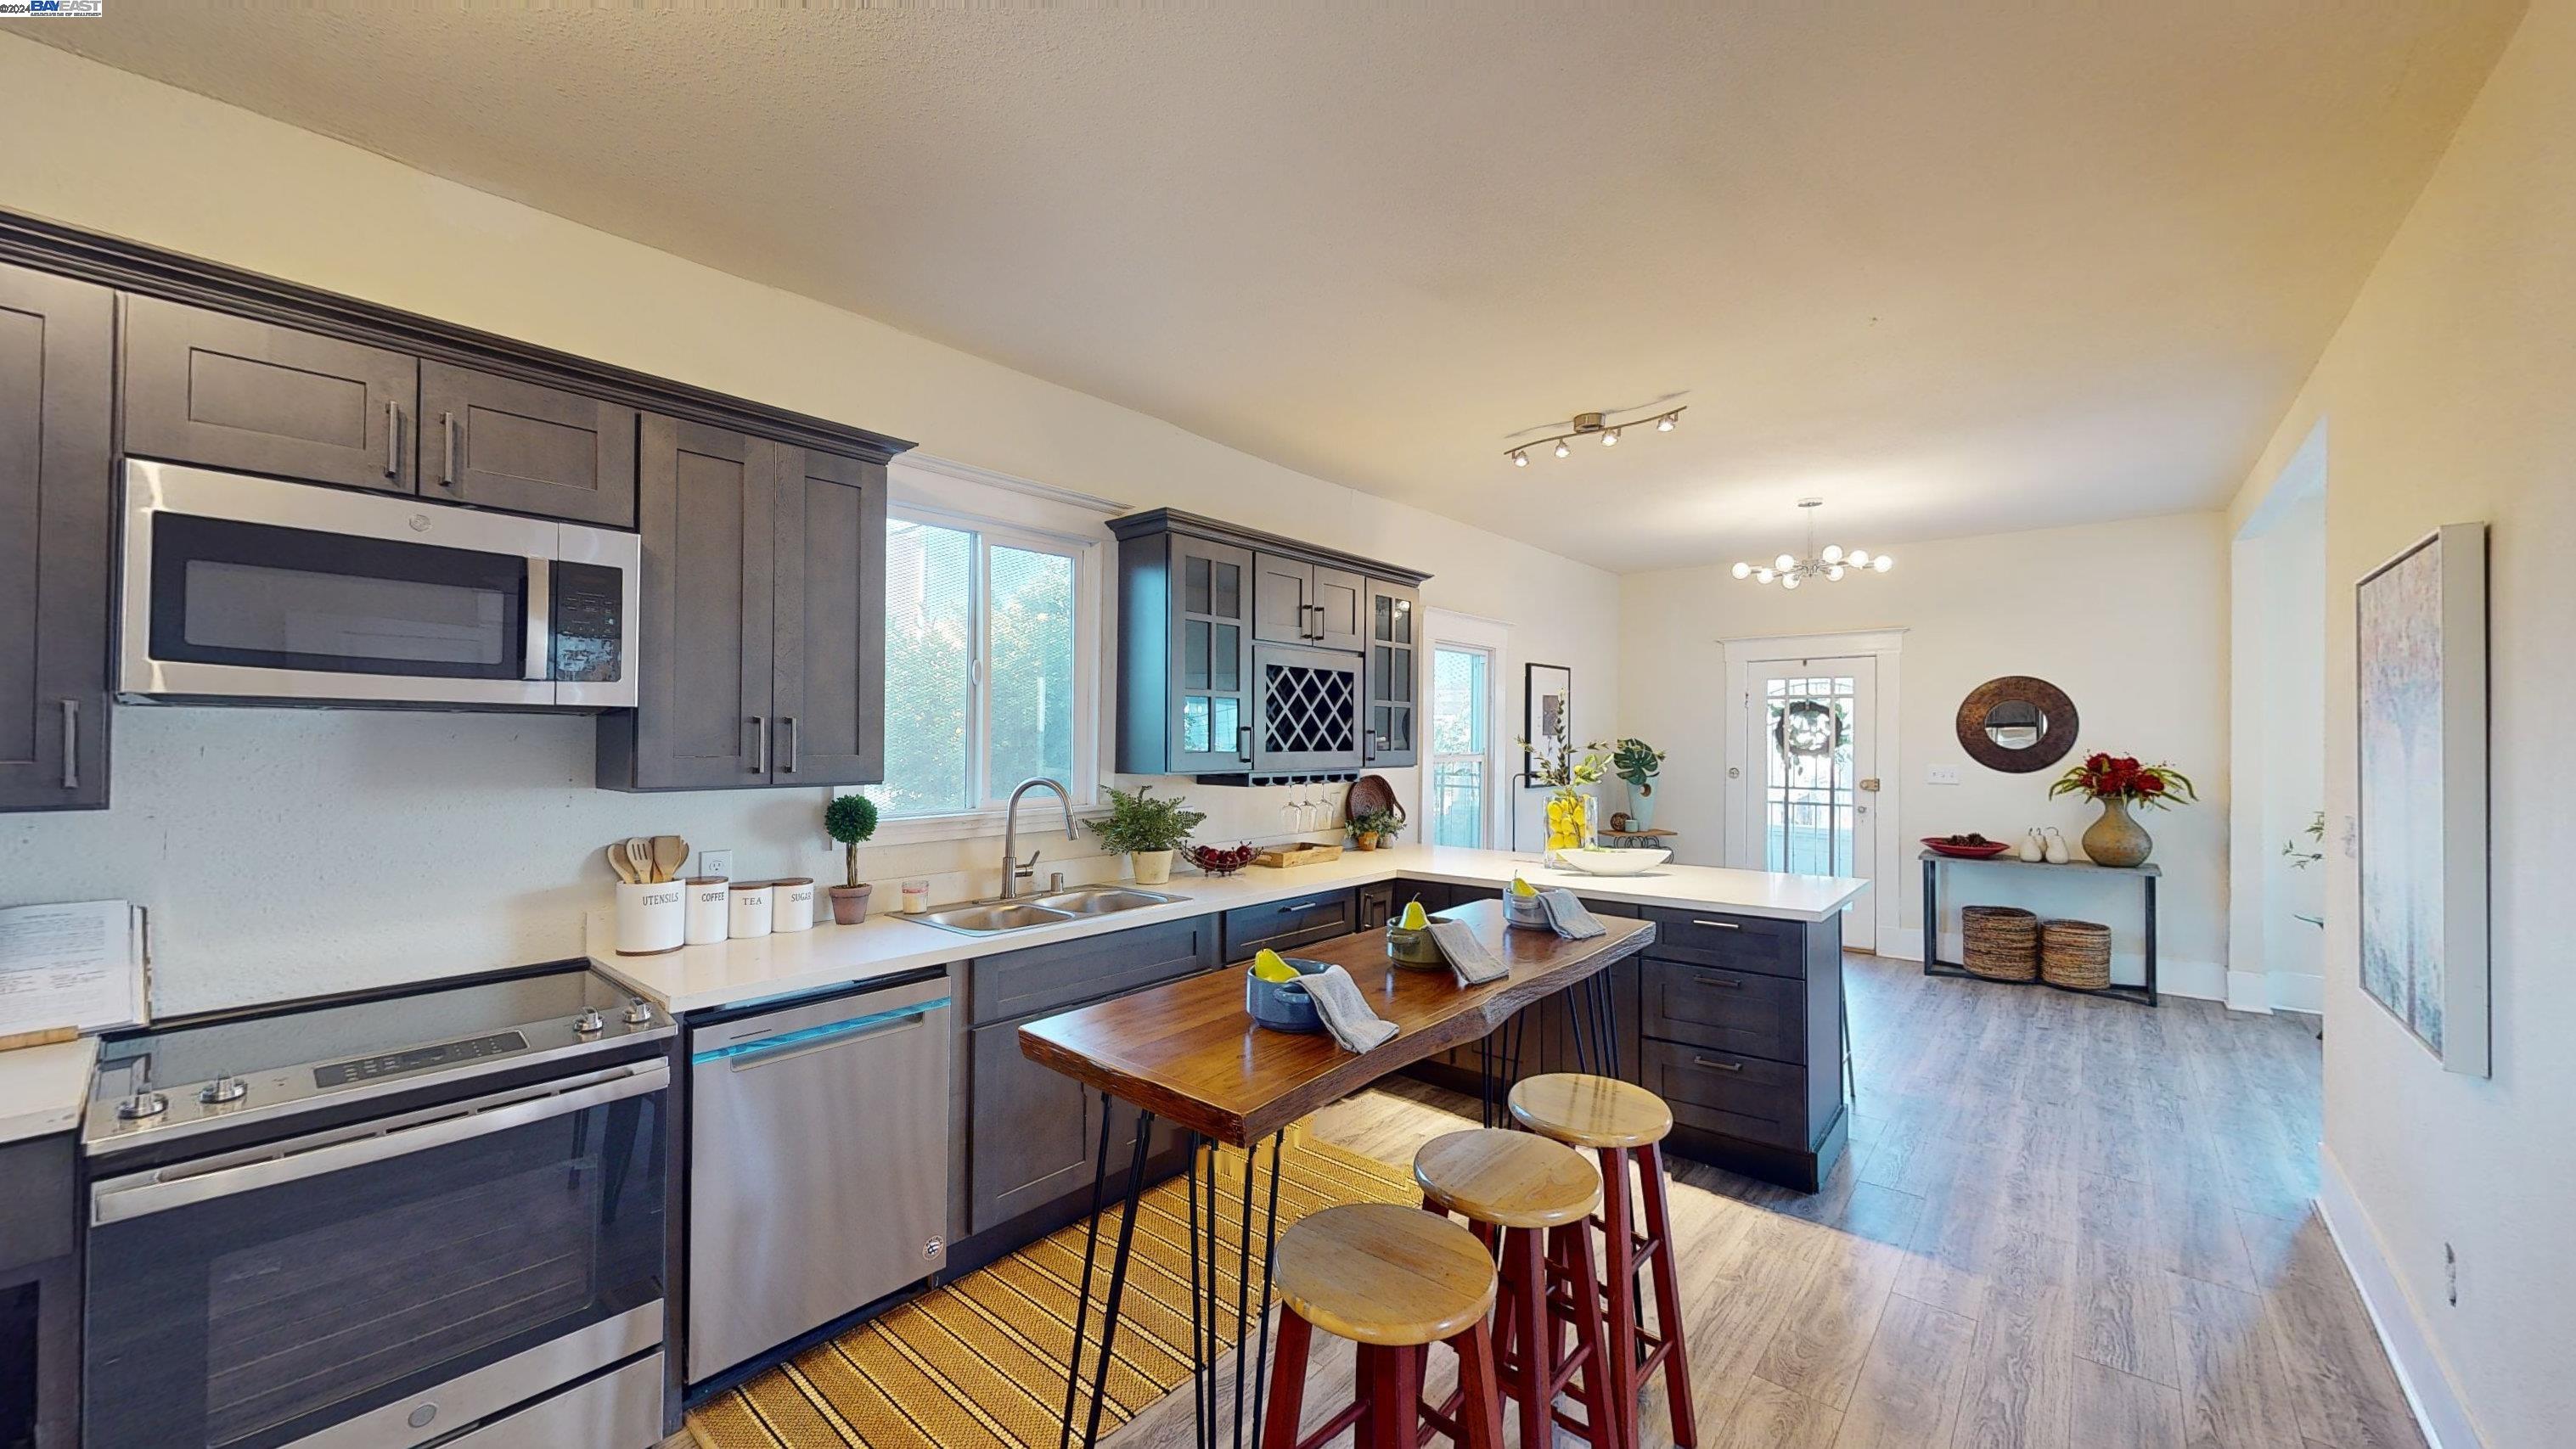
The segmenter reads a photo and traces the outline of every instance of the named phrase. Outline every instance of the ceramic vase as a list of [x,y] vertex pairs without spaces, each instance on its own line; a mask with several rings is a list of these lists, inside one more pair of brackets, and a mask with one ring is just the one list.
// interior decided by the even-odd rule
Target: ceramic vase
[[1141,885],[1160,885],[1168,882],[1175,853],[1173,850],[1129,852],[1134,881]]
[[1563,851],[1592,848],[1597,845],[1596,801],[1594,797],[1576,792],[1565,792],[1550,796],[1546,803],[1547,839],[1544,861],[1547,865],[1561,867],[1566,864],[1561,855]]
[[1654,812],[1655,798],[1652,787],[1631,790],[1631,806],[1627,818],[1627,830],[1642,833],[1650,829]]
[[2100,800],[2104,812],[2085,832],[2081,839],[2086,856],[2095,864],[2114,868],[2131,868],[2144,864],[2153,850],[2150,834],[2130,814],[2125,799],[2110,797]]

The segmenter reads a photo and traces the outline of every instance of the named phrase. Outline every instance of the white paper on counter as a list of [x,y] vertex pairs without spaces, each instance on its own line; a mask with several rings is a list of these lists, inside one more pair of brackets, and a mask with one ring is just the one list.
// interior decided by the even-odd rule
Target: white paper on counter
[[143,1019],[145,1002],[139,910],[122,900],[26,906],[0,910],[0,1036],[69,1027],[92,1031],[134,1024]]

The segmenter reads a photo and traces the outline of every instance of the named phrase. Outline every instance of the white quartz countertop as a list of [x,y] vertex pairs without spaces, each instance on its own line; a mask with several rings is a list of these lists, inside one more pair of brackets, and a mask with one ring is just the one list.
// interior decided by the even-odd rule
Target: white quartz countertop
[[1486,887],[1503,887],[1516,873],[1540,888],[1563,886],[1591,899],[1807,921],[1825,920],[1869,887],[1865,880],[1665,864],[1636,876],[1606,877],[1541,868],[1537,855],[1407,844],[1373,852],[1347,851],[1336,861],[1286,870],[1251,868],[1227,879],[1176,873],[1167,885],[1148,888],[1185,898],[1174,903],[986,937],[961,935],[891,914],[876,915],[860,926],[818,925],[811,930],[697,946],[650,956],[621,956],[613,950],[613,922],[607,909],[592,912],[587,923],[588,958],[598,970],[676,1014],[783,996],[1242,907],[1402,877]]
[[0,1145],[74,1129],[79,1125],[89,1094],[98,1041],[93,1036],[72,1041],[0,1052]]

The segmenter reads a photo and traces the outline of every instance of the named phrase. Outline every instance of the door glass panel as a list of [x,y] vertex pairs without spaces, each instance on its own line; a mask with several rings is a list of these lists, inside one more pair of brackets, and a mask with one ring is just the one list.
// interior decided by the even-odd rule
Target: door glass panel
[[990,719],[992,788],[998,793],[1022,780],[1041,776],[1062,780],[1072,779],[1074,678],[1076,659],[1074,624],[1075,562],[1069,555],[995,544],[990,548]]
[[1203,620],[1189,619],[1184,621],[1183,663],[1181,684],[1184,689],[1206,689],[1210,687],[1210,635],[1213,626]]
[[1203,610],[1222,618],[1239,618],[1243,615],[1242,598],[1242,570],[1240,565],[1217,561],[1213,566],[1212,597]]
[[1394,601],[1391,596],[1380,594],[1373,598],[1372,639],[1388,642],[1394,638]]
[[[1486,845],[1487,783],[1490,777],[1490,654],[1481,649],[1439,648],[1434,652],[1430,782],[1431,844],[1476,847]],[[1392,748],[1411,747],[1412,710],[1397,711],[1389,727],[1402,729],[1403,739]]]
[[1242,703],[1237,697],[1218,696],[1212,702],[1211,712],[1213,727],[1211,747],[1221,752],[1239,752],[1244,744],[1241,737],[1242,715]]
[[1189,555],[1184,557],[1184,611],[1203,615],[1211,612],[1212,583],[1211,579],[1212,561],[1204,556]]
[[1393,601],[1394,619],[1393,631],[1390,636],[1395,643],[1409,645],[1414,642],[1413,629],[1413,610],[1409,600],[1397,599]]
[[1388,649],[1383,651],[1386,658],[1387,685],[1383,697],[1396,702],[1410,702],[1412,698],[1413,652],[1408,649]]
[[1213,625],[1212,656],[1208,662],[1209,680],[1207,687],[1222,691],[1234,691],[1242,688],[1241,669],[1241,626],[1230,624]]
[[1853,761],[1853,697],[1856,680],[1850,675],[1767,680],[1763,750],[1767,761],[1764,803],[1765,861],[1768,870],[1811,874],[1848,875],[1854,868],[1858,793]]
[[1204,695],[1187,695],[1182,700],[1182,748],[1185,753],[1206,754],[1212,750],[1211,698]]

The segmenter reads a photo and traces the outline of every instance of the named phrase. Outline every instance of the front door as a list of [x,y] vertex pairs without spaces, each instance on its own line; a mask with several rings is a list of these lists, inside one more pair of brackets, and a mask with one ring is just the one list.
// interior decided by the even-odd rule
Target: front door
[[[1734,860],[1763,870],[1874,879],[1873,795],[1862,784],[1876,785],[1875,699],[1876,658],[1862,657],[1757,660],[1748,665],[1745,710],[1746,761],[1739,766]],[[1842,938],[1847,949],[1874,950],[1875,911],[1845,907]]]

